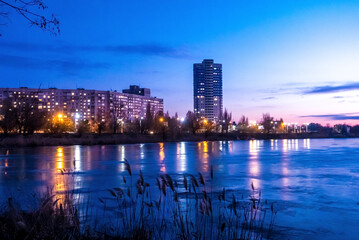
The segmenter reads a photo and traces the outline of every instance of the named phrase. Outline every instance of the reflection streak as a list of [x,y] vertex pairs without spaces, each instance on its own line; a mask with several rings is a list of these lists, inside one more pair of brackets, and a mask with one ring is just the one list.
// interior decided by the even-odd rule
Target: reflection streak
[[186,154],[185,143],[183,142],[179,143],[178,142],[176,148],[177,154],[177,160],[176,158],[177,164],[177,171],[182,172],[186,172],[187,170],[187,161]]
[[249,170],[250,180],[250,184],[253,183],[253,185],[255,188],[259,188],[260,186],[260,181],[258,178],[260,174],[260,164],[258,160],[259,144],[260,144],[259,140],[250,140],[249,143]]

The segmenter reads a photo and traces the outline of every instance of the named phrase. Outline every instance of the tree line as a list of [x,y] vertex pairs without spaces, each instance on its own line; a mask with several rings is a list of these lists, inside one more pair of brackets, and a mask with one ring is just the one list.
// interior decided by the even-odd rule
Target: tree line
[[[208,134],[212,132],[221,133],[227,133],[231,131],[235,131],[239,133],[285,133],[302,131],[309,132],[331,132],[332,128],[315,123],[308,124],[305,126],[297,126],[294,128],[285,124],[282,118],[275,120],[269,113],[263,114],[261,121],[257,123],[249,122],[248,117],[242,116],[237,123],[232,120],[232,115],[226,108],[216,123],[208,119],[197,117],[194,112],[188,111],[185,117],[180,119],[177,113],[172,117],[167,113],[160,112],[154,113],[151,108],[150,104],[147,105],[145,116],[130,120],[126,118],[125,114],[114,109],[109,111],[103,119],[100,115],[95,118],[85,119],[74,119],[74,116],[69,117],[60,113],[55,113],[42,109],[38,108],[38,98],[30,98],[12,99],[8,98],[3,101],[0,110],[0,129],[2,133],[7,134],[11,133],[24,134],[31,134],[39,132],[44,133],[71,133],[76,132],[80,134],[87,133],[109,133],[116,134],[120,133],[139,134],[160,134],[174,136],[174,137],[182,133],[192,133],[190,134],[203,133]],[[353,126],[352,132],[359,132],[359,126]],[[339,130],[344,131],[345,127]]]

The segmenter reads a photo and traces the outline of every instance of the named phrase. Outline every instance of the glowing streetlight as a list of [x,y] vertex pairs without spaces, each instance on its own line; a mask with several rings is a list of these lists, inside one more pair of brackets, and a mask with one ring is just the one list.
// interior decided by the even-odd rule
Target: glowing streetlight
[[142,121],[144,118],[145,117],[140,117],[140,122],[139,120],[140,126],[140,134],[142,134]]
[[205,119],[203,120],[204,124],[207,124],[207,120]]
[[162,117],[158,120],[161,122],[165,121],[164,120]]
[[180,120],[182,121],[180,122],[185,122],[183,121],[185,120],[183,116]]
[[57,115],[57,117],[59,121],[63,121],[63,113],[62,115],[61,113]]

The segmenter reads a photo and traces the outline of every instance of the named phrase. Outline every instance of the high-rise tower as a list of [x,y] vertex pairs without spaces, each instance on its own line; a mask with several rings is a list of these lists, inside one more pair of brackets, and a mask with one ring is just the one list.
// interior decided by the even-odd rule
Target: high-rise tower
[[201,63],[197,63],[193,65],[193,69],[194,101],[194,112],[198,118],[205,118],[209,120],[217,122],[222,113],[223,109],[222,77],[222,64],[214,63],[213,59],[204,59]]

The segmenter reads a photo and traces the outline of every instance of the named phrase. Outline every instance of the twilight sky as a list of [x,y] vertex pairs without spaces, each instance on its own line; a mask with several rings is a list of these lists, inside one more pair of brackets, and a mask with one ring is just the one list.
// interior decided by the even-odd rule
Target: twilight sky
[[249,1],[143,0],[129,1],[111,0],[95,0],[57,1],[46,1],[49,8],[46,12],[55,14],[60,20],[61,35],[55,36],[27,24],[26,20],[11,12],[7,25],[0,27],[0,81],[0,87],[15,87],[24,86],[33,87],[82,88],[105,90],[121,90],[131,84],[137,84],[151,89],[153,95],[164,99],[166,111],[184,116],[188,109],[193,111],[192,64],[210,58],[223,65],[224,107],[233,112],[235,122],[244,114],[251,120],[260,120],[262,113],[269,113],[277,118],[283,117],[286,122],[317,122],[333,124],[337,122],[359,124],[359,1],[302,0],[298,1]]

